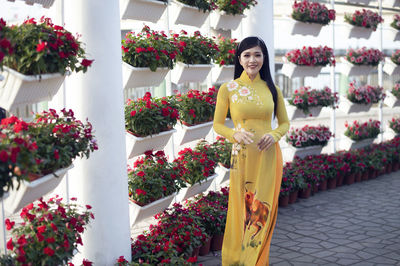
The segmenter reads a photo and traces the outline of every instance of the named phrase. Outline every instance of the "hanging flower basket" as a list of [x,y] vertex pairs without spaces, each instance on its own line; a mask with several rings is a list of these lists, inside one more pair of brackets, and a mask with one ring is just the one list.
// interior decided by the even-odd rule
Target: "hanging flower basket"
[[293,158],[296,156],[303,158],[309,155],[316,155],[320,154],[323,148],[323,146],[319,145],[306,147],[302,148],[298,148],[291,146],[293,145],[288,145],[283,154],[284,160],[284,161],[289,162],[293,161]]
[[173,83],[178,84],[186,82],[203,82],[206,78],[208,74],[211,70],[212,66],[211,64],[203,65],[197,64],[199,65],[190,65],[179,62],[177,62],[177,63],[173,70],[172,71],[171,76],[171,80]]
[[213,83],[222,82],[226,82],[234,79],[234,65],[225,65],[221,67],[216,65],[215,64],[211,71]]
[[354,76],[369,75],[373,70],[377,69],[377,66],[367,65],[355,65],[349,62],[344,58],[341,58],[341,63],[339,67],[340,72],[344,75],[349,76]]
[[371,0],[346,0],[347,3],[355,3],[367,5],[369,4]]
[[178,192],[177,199],[178,202],[181,202],[189,198],[197,195],[201,193],[206,191],[210,186],[214,180],[217,176],[217,174],[213,174],[215,175],[210,176],[205,180],[202,181],[201,184],[197,183],[192,186],[188,184],[186,184],[190,187],[183,188]]
[[343,150],[359,149],[364,147],[369,146],[373,143],[374,139],[375,138],[362,139],[364,140],[356,141],[352,140],[346,136],[344,135],[342,135],[340,141],[340,148]]
[[219,164],[216,168],[215,171],[215,172],[218,176],[217,175],[216,182],[217,184],[221,184],[229,180],[230,174],[230,168],[227,168]]
[[33,181],[22,181],[17,191],[18,184],[15,180],[14,185],[14,189],[9,192],[9,197],[5,199],[4,204],[4,208],[6,212],[11,214],[15,213],[24,207],[28,204],[36,200],[50,192],[54,190],[59,184],[69,169],[70,169],[74,166],[72,165],[66,168],[60,169],[51,174],[49,174]]
[[309,114],[305,114],[302,110],[294,106],[289,104],[285,98],[285,104],[289,120],[293,120],[299,118],[318,117],[321,112],[322,108],[322,106],[318,106],[312,107],[309,108]]
[[123,63],[123,83],[124,89],[140,87],[160,86],[160,84],[165,78],[168,73],[169,69],[165,67],[166,68],[159,68],[154,72],[149,69],[151,68],[142,68],[134,67],[124,62]]
[[385,63],[383,68],[384,72],[388,74],[390,76],[395,75],[399,75],[400,73],[400,65],[395,64],[391,59],[392,58],[386,57],[385,59]]
[[384,131],[385,139],[392,139],[396,137],[399,137],[400,135],[400,134],[395,132],[393,129],[388,126],[386,130]]
[[150,150],[163,150],[165,146],[166,146],[172,135],[177,130],[173,129],[150,136],[144,137],[139,137],[135,136],[130,133],[126,132],[125,137],[126,135],[126,147],[128,159],[144,154],[145,151]]
[[192,26],[200,28],[203,25],[207,18],[209,14],[208,12],[205,13],[197,8],[174,1],[171,1],[171,6],[169,14],[171,15],[172,20],[174,24],[180,24]]
[[129,203],[129,209],[130,225],[132,226],[136,223],[142,221],[142,220],[153,216],[160,212],[164,211],[167,207],[168,208],[171,203],[176,195],[176,193],[174,193],[166,197],[162,198],[161,198],[144,206],[140,206],[130,200]]
[[348,36],[348,38],[364,39],[368,39],[370,38],[373,31],[371,28],[367,28],[350,25],[347,25],[344,30],[345,36]]
[[385,92],[386,96],[384,100],[384,102],[387,106],[391,107],[391,108],[400,106],[400,101],[392,92],[388,91]]
[[0,74],[5,78],[0,83],[0,105],[3,109],[9,110],[19,105],[30,104],[45,101],[50,101],[57,92],[65,79],[65,75],[58,74],[48,74],[27,76],[17,72],[4,66],[4,71]]
[[[25,0],[25,3],[28,5],[32,5],[36,3],[41,5],[45,8],[50,8],[53,4],[56,1],[54,0]],[[15,1],[10,0],[13,2]]]
[[229,30],[236,30],[243,18],[247,16],[238,14],[236,15],[231,15],[227,14],[223,11],[219,12],[220,11],[212,11],[210,14],[210,23],[211,27],[218,30],[218,29]]
[[319,35],[321,30],[324,25],[317,23],[307,23],[295,20],[291,18],[289,18],[289,26],[288,30],[291,34],[292,35],[301,35],[305,36],[310,35],[315,37]]
[[175,127],[178,131],[176,135],[177,137],[177,141],[175,142],[179,145],[182,145],[189,142],[203,138],[208,134],[211,129],[213,125],[213,124],[212,120],[211,122],[207,122],[192,126],[188,126],[178,123]]
[[368,112],[369,111],[372,105],[372,103],[368,104],[358,104],[354,103],[347,99],[347,97],[343,96],[340,97],[339,110],[347,114],[351,113],[366,112]]
[[393,28],[390,28],[388,32],[389,38],[388,38],[389,40],[398,41],[400,40],[400,31]]
[[309,76],[312,77],[316,77],[320,74],[322,67],[323,66],[307,66],[297,65],[290,62],[288,62],[283,64],[282,70],[281,70],[283,74],[290,78],[301,77],[305,77]]
[[130,19],[142,21],[148,21],[156,24],[163,14],[167,7],[167,3],[155,0],[120,0],[120,9],[121,19]]

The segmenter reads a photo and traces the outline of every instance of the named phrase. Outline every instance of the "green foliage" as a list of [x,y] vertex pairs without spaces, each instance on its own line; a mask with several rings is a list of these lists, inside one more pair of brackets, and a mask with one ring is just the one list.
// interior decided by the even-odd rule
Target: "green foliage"
[[221,65],[219,66],[228,65],[234,65],[235,54],[237,45],[236,39],[232,39],[223,37],[224,36],[219,36],[218,40],[218,44],[219,52],[216,58],[215,59],[215,63]]
[[232,15],[241,14],[247,9],[249,9],[253,6],[257,5],[257,1],[255,0],[217,0],[217,3],[218,9]]

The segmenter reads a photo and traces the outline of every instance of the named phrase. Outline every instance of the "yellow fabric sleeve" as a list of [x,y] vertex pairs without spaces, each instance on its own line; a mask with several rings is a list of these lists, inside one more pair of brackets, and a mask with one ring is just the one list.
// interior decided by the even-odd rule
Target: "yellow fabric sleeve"
[[217,99],[216,107],[215,111],[214,116],[213,126],[216,133],[228,139],[230,142],[234,143],[237,141],[233,138],[233,134],[236,132],[234,130],[226,126],[225,125],[225,120],[228,112],[229,106],[229,93],[227,89],[226,83],[220,87],[220,88],[218,92]]
[[284,101],[283,95],[279,87],[276,86],[278,97],[277,101],[278,103],[276,116],[278,121],[278,127],[271,132],[270,133],[273,137],[276,143],[277,142],[281,139],[282,135],[283,136],[288,132],[290,124],[287,113]]

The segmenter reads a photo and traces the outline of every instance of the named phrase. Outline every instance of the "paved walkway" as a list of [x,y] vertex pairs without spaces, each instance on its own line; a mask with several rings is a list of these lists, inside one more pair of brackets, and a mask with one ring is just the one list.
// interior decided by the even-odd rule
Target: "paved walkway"
[[[277,224],[272,240],[270,255],[270,265],[277,266],[293,265],[298,266],[327,265],[355,265],[359,266],[380,265],[400,265],[400,171],[387,175],[381,176],[376,179],[354,184],[349,186],[345,185],[336,189],[318,193],[308,199],[299,199],[296,203],[284,208],[279,208]],[[206,266],[221,265],[220,253],[212,254],[211,252],[208,256],[200,257],[198,262]]]

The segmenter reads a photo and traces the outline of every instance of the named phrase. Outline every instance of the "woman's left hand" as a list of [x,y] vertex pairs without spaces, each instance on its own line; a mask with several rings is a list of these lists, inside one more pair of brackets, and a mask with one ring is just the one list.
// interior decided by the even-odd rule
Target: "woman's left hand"
[[261,151],[266,150],[272,146],[275,142],[274,138],[269,134],[264,134],[261,138],[259,142],[258,141],[257,146],[260,152]]

